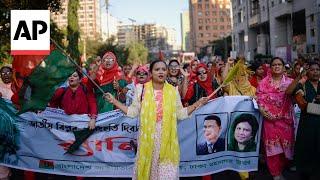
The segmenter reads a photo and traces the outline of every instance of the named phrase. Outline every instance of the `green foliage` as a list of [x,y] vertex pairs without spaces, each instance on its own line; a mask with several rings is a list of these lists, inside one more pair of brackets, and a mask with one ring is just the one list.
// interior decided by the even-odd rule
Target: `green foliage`
[[50,37],[57,43],[62,47],[64,47],[63,41],[65,37],[65,32],[64,34],[63,30],[60,30],[55,22],[51,21],[50,22]]
[[67,38],[68,42],[67,51],[74,60],[76,60],[80,65],[80,61],[79,42],[80,34],[78,22],[78,16],[77,11],[79,7],[79,0],[70,0],[68,4],[68,19],[67,34]]
[[129,52],[128,57],[128,63],[134,64],[132,63],[146,64],[148,59],[148,50],[144,45],[144,44],[137,42],[131,42],[127,47]]
[[128,49],[124,47],[114,43],[115,40],[111,38],[112,39],[107,40],[107,42],[102,44],[97,48],[97,52],[96,54],[102,58],[105,53],[109,51],[114,52],[116,56],[119,64],[122,65],[127,64],[128,53]]

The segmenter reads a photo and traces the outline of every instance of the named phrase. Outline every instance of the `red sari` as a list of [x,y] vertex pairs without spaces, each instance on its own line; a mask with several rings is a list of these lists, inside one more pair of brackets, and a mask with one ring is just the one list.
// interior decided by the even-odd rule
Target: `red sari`
[[257,91],[257,101],[260,107],[267,111],[274,118],[270,119],[264,118],[263,125],[263,141],[267,158],[267,163],[270,173],[274,176],[279,176],[287,164],[289,159],[290,161],[293,157],[294,137],[293,104],[290,96],[285,94],[285,91],[292,81],[289,77],[283,76],[281,81],[279,87],[273,84],[271,74],[270,74],[260,82]]

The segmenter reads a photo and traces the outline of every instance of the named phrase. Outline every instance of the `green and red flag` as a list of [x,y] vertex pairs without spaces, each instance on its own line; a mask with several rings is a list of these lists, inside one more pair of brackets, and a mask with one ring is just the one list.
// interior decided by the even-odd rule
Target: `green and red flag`
[[[26,56],[26,59],[28,59],[30,66],[20,67],[19,65],[17,70],[13,65],[14,72],[19,72],[19,77],[17,77],[18,90],[14,90],[18,93],[18,103],[20,107],[19,113],[30,111],[43,110],[47,107],[47,105],[55,91],[60,85],[64,83],[71,74],[75,71],[76,67],[74,63],[65,55],[58,49],[56,49],[51,51],[50,55],[46,56],[34,56],[34,60],[31,56]],[[18,58],[23,59],[23,55]]]

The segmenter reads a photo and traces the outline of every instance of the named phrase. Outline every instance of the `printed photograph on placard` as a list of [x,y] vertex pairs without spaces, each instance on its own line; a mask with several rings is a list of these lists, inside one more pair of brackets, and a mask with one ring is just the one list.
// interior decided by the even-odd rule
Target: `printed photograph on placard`
[[208,114],[198,115],[196,116],[197,134],[197,141],[196,154],[199,155],[205,155],[223,151],[227,150],[226,149],[225,138],[226,134],[228,121],[228,117],[227,113],[221,113],[219,114]]
[[255,152],[257,148],[257,133],[259,129],[259,124],[258,119],[260,119],[253,114],[254,113],[246,112],[233,112],[235,113],[231,113],[231,123],[228,135],[228,150],[230,151],[243,152]]

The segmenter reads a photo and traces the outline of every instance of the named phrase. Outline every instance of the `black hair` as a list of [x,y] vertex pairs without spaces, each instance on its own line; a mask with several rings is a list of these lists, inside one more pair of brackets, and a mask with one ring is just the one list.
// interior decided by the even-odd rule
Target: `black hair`
[[180,65],[179,61],[175,59],[173,59],[169,61],[168,65],[169,65],[170,67],[171,63],[175,62],[179,65]]
[[272,66],[272,63],[277,59],[281,61],[283,66],[285,66],[285,63],[283,59],[279,57],[275,57],[273,58],[272,58],[270,62],[270,66]]
[[234,132],[236,128],[237,125],[242,122],[248,122],[250,125],[252,129],[252,137],[255,137],[259,127],[259,125],[255,116],[251,114],[243,113],[236,117],[233,123],[232,130]]
[[183,63],[183,69],[187,69],[190,65],[189,63],[185,63],[184,65]]
[[308,63],[308,66],[311,67],[313,65],[318,65],[320,68],[320,64],[314,61],[312,61]]
[[149,68],[150,66],[149,70],[151,74],[153,68],[156,63],[161,62],[165,64],[165,65],[167,69],[167,65],[165,61],[161,60],[155,60],[151,62]]
[[219,117],[215,115],[210,115],[206,117],[205,116],[204,121],[208,120],[212,120],[216,121],[217,124],[220,128],[221,126],[221,121]]
[[75,73],[76,71],[78,75],[80,80],[82,79],[83,75],[82,71],[80,69],[76,69]]
[[10,72],[13,72],[12,68],[8,66],[3,66],[0,70],[1,73],[4,69],[9,69]]
[[260,61],[254,61],[249,68],[250,69],[255,72],[259,67],[263,65]]

